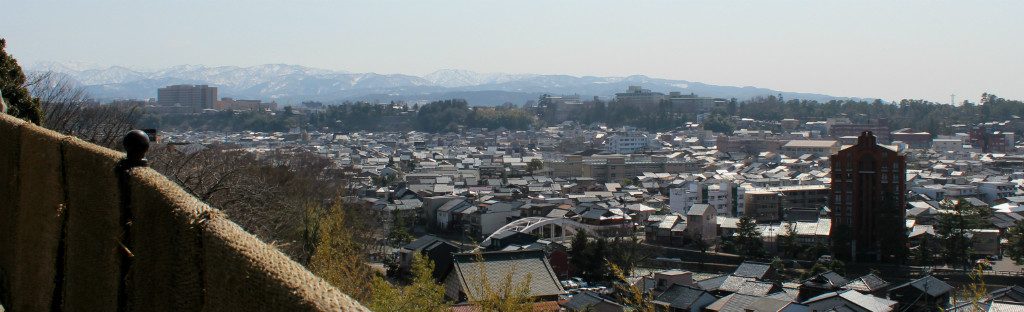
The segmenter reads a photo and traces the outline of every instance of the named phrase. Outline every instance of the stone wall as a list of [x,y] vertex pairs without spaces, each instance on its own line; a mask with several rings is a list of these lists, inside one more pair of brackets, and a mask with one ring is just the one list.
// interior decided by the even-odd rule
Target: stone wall
[[118,164],[125,155],[0,114],[0,304],[9,311],[132,311],[366,311],[362,306],[275,249],[262,242],[152,169],[143,166],[120,171]]

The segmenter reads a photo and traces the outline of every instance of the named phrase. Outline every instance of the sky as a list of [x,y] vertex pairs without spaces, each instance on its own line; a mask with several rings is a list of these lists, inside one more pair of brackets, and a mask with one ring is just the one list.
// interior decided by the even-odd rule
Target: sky
[[0,21],[0,37],[7,38],[8,51],[24,65],[42,61],[75,62],[143,68],[158,68],[186,64],[249,66],[280,63],[355,72],[398,73],[421,75],[445,68],[489,72],[615,76],[642,75],[723,85],[764,87],[784,91],[894,100],[909,98],[949,103],[951,94],[976,102],[984,91],[1007,98],[1024,100],[1024,1],[459,1],[354,1],[300,0],[293,1],[103,0],[80,1],[28,0],[0,0],[5,13]]

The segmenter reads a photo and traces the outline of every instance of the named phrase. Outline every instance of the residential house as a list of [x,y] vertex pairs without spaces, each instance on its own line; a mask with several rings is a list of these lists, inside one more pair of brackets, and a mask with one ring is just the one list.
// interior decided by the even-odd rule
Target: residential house
[[899,309],[902,311],[914,310],[915,311],[930,311],[935,309],[935,307],[945,308],[949,306],[952,293],[954,289],[951,285],[930,275],[899,285],[892,287],[888,292],[888,298],[899,302]]
[[810,312],[841,311],[872,312],[884,312],[895,311],[897,307],[897,302],[886,299],[863,294],[855,290],[842,290],[822,294],[803,301],[803,304],[807,306]]
[[406,272],[409,272],[414,254],[418,253],[425,258],[434,264],[433,277],[440,282],[444,277],[444,271],[451,263],[454,254],[460,252],[460,248],[454,244],[444,239],[431,235],[425,235],[403,246],[398,250],[399,258],[399,268]]
[[686,230],[693,239],[701,239],[710,246],[714,246],[717,241],[717,212],[708,204],[694,204],[687,213],[686,218]]
[[682,285],[678,284],[673,284],[654,298],[653,303],[661,307],[663,311],[682,312],[698,312],[703,311],[705,307],[715,302],[717,298],[708,292],[693,286]]
[[[518,287],[522,286],[529,289],[528,296],[535,301],[554,300],[565,293],[554,271],[542,250],[525,250],[521,251],[505,251],[474,253],[462,253],[454,255],[452,266],[445,278],[445,294],[447,299],[458,302],[471,301],[476,301],[486,297],[488,289],[500,293],[507,291],[501,287]],[[510,285],[503,285],[502,281],[510,277],[514,281],[528,282],[529,284],[514,283]]]

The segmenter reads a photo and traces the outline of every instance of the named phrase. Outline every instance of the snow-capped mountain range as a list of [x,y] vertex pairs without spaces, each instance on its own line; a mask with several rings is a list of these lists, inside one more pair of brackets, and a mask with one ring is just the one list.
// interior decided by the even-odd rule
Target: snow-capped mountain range
[[115,66],[103,67],[92,64],[74,63],[40,62],[26,67],[29,73],[51,71],[65,74],[86,88],[90,95],[100,100],[156,97],[157,88],[177,84],[206,84],[218,87],[219,96],[246,99],[274,100],[285,104],[313,100],[335,103],[347,100],[409,101],[463,98],[473,105],[495,105],[509,102],[520,104],[544,94],[578,94],[586,98],[594,96],[608,98],[632,85],[638,85],[656,92],[678,91],[703,96],[745,99],[752,97],[781,94],[787,98],[815,100],[830,100],[836,97],[819,94],[784,92],[762,88],[719,86],[690,81],[652,78],[640,75],[624,77],[609,77],[492,73],[479,73],[467,70],[443,69],[421,77],[401,74],[356,73],[283,64],[270,64],[248,67],[224,66],[182,65],[156,70]]

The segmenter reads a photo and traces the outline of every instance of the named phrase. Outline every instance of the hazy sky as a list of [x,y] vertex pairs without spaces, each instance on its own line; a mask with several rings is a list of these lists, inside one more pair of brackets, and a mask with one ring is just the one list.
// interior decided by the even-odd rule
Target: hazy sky
[[8,50],[25,65],[40,61],[70,61],[151,68],[185,64],[249,66],[273,62],[361,72],[425,74],[444,67],[494,72],[618,76],[637,74],[726,85],[767,87],[787,91],[889,99],[918,98],[948,102],[950,93],[976,101],[984,91],[1008,98],[1024,99],[1024,1],[505,1],[195,1],[191,0],[157,1],[97,0],[89,1],[3,0],[0,36],[8,39]]

